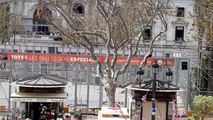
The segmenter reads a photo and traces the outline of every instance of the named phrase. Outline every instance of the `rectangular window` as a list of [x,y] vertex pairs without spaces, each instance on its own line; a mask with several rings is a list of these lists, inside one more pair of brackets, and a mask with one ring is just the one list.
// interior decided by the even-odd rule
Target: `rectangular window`
[[183,62],[181,63],[182,65],[181,64],[182,68],[181,70],[187,70],[188,69],[188,65],[187,62]]
[[147,27],[144,31],[144,35],[143,36],[144,40],[151,40],[151,36],[152,38],[151,34],[152,36],[151,27]]
[[170,53],[166,53],[165,56],[166,58],[170,58]]
[[176,26],[175,35],[175,40],[178,41],[184,41],[184,27],[182,26]]
[[41,53],[41,51],[39,50],[35,50],[34,53]]
[[184,7],[178,7],[177,10],[177,17],[184,17],[184,13],[185,9]]
[[56,47],[49,47],[49,53],[54,54],[56,54],[58,52],[58,48]]
[[33,53],[33,50],[25,50],[25,53]]

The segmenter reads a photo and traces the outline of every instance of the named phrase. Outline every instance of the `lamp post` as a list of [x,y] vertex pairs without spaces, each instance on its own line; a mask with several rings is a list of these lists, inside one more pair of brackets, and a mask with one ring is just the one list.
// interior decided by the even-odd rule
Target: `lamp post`
[[167,79],[170,83],[172,80],[172,76],[173,74],[171,70],[169,68],[167,72],[166,73]]
[[155,103],[156,99],[156,86],[157,72],[157,68],[159,68],[159,66],[156,60],[152,66],[153,68],[153,78],[154,76],[152,83],[152,100],[151,98],[152,104],[152,109],[151,114],[152,112],[152,118],[151,116],[152,120],[155,120],[156,107]]
[[[144,73],[143,69],[141,67],[139,71],[137,71],[138,76],[139,74],[139,79],[142,80],[142,76]],[[141,112],[140,115],[141,113],[140,120],[142,120],[142,109]],[[141,110],[142,108],[143,107],[140,108]],[[140,82],[142,82],[141,80]]]
[[[153,78],[147,82],[145,80],[142,86],[142,83],[140,83],[140,87],[143,88],[149,88],[150,84],[151,86],[152,94],[151,99],[152,103],[151,114],[151,120],[155,120],[155,115],[157,111],[156,106],[156,94],[157,94],[156,90],[159,89],[180,89],[178,88],[170,88],[170,84],[172,80],[172,76],[173,74],[171,70],[169,68],[168,71],[166,73],[167,79],[168,80],[164,81],[157,80],[157,70],[159,67],[158,63],[156,62],[158,61],[155,61],[152,66],[153,70]],[[140,69],[141,70],[137,71],[137,73],[140,77],[141,80],[141,76],[145,73],[144,72],[141,67]],[[142,120],[142,116],[141,115],[141,120]],[[163,85],[167,85],[167,87],[165,86]]]
[[15,36],[16,38],[16,32],[15,31],[13,32],[14,38],[14,42],[13,40],[15,46],[15,41],[16,43],[15,39],[16,40]]

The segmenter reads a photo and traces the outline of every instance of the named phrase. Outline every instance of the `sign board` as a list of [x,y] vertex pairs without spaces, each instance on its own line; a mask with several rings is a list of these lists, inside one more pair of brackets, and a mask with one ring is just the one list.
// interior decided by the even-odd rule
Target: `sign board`
[[64,99],[58,99],[44,98],[11,98],[11,101],[15,101],[26,102],[63,102],[66,100]]
[[0,116],[12,116],[12,112],[10,111],[0,111]]
[[[120,109],[122,108],[117,107],[114,107],[110,108],[110,107],[106,109],[102,108],[103,113],[102,111],[102,113],[111,114],[113,115],[120,114],[122,113],[122,109],[125,109],[124,108]],[[125,110],[123,110],[123,111],[124,111]]]
[[125,120],[123,119],[127,120],[131,120],[129,118],[129,112],[127,108],[113,107],[102,107],[101,110],[98,115],[98,120]]
[[[161,92],[157,91],[156,94],[156,96],[157,100],[161,102],[162,101],[171,101],[176,98],[176,92],[170,92],[169,90],[166,92]],[[135,90],[134,92],[135,96],[134,96],[137,100],[141,101],[141,98],[144,96],[142,95],[146,95],[146,99],[147,101],[151,101],[152,97],[152,92],[147,93],[147,91]]]
[[[47,62],[64,63],[71,63],[88,64],[95,64],[95,61],[88,55],[74,55],[56,54],[33,54],[17,53],[4,53],[4,55],[7,54],[7,56],[9,61],[24,62]],[[158,62],[160,66],[174,66],[174,59],[166,58],[148,58],[147,62],[147,66],[151,66],[156,60]],[[143,57],[133,57],[130,63],[130,65],[139,65],[141,61],[142,63]],[[121,65],[125,64],[126,63],[127,57],[118,56],[116,64]],[[97,56],[97,58],[103,65],[105,62],[106,56]],[[110,60],[114,59],[112,58],[114,57],[110,57]]]
[[157,110],[156,108],[152,108],[151,110],[151,114],[154,115],[156,114]]

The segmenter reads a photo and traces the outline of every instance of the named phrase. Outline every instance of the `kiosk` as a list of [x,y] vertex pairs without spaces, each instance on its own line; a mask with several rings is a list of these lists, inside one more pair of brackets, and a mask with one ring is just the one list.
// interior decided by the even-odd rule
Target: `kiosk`
[[155,92],[156,92],[155,108],[152,108],[153,101],[152,100],[152,95],[153,95],[151,82],[150,81],[146,81],[148,82],[142,83],[139,85],[135,85],[132,87],[127,88],[130,94],[129,95],[129,99],[130,105],[129,103],[130,115],[130,119],[140,120],[147,119],[145,120],[150,120],[152,119],[152,115],[155,115],[155,119],[158,120],[168,120],[172,119],[172,115],[174,111],[174,109],[171,103],[174,101],[176,101],[176,95],[179,90],[179,88],[175,86],[168,83],[162,81],[158,81],[156,84],[157,87]]
[[12,84],[13,85],[15,86],[15,92],[11,94],[11,101],[16,102],[14,103],[19,104],[19,113],[18,117],[25,118],[29,118],[33,120],[41,120],[46,118],[49,119],[58,118],[63,109],[63,103],[67,98],[67,93],[64,91],[67,84],[67,79],[53,75],[48,74],[44,74],[42,75],[38,75],[21,79]]

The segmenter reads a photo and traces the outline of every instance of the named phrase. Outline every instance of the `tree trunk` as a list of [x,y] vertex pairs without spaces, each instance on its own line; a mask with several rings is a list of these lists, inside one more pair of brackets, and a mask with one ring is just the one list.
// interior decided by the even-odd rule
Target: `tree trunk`
[[212,96],[213,96],[213,86],[212,88],[213,84],[213,61],[211,60],[213,57],[213,48],[211,47],[208,52],[209,55],[211,59],[208,59],[208,63],[209,69],[208,67],[208,72],[210,76],[208,78],[208,91],[207,95]]
[[108,106],[111,107],[115,107],[115,96],[116,88],[116,84],[112,83],[108,83],[108,85],[105,85],[105,88],[106,94],[108,98]]
[[204,116],[203,117],[202,115],[201,120],[204,120]]

